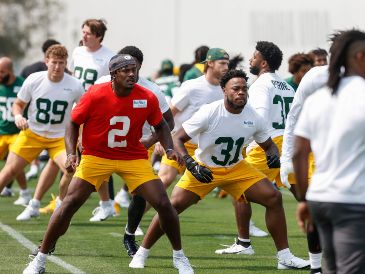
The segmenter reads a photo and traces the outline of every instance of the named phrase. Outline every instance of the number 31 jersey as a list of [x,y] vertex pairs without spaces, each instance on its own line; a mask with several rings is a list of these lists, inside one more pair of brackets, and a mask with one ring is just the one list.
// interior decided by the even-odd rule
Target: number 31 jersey
[[253,137],[257,142],[262,143],[269,139],[269,135],[267,125],[264,121],[248,103],[240,114],[234,114],[227,111],[223,100],[219,100],[210,104],[204,105],[188,120],[181,125],[190,138],[197,136],[198,142],[198,147],[195,152],[198,161],[210,167],[229,167],[234,165],[243,159],[242,152],[243,147],[247,144],[246,142]]
[[79,102],[72,111],[71,118],[73,122],[80,125],[84,123],[82,137],[82,141],[84,149],[83,154],[95,156],[108,159],[123,160],[147,159],[147,151],[140,141],[142,134],[143,126],[146,120],[151,126],[155,126],[160,123],[162,119],[162,115],[157,97],[150,91],[137,84],[135,84],[129,95],[124,97],[118,97],[114,92],[111,86],[111,81],[106,83],[94,85],[84,94]]
[[66,124],[70,119],[70,115],[73,105],[78,102],[84,92],[81,82],[77,79],[65,73],[63,79],[59,82],[53,82],[49,80],[47,71],[32,73],[25,81],[21,89],[18,94],[18,98],[25,103],[29,103],[28,116],[28,122],[30,130],[39,135],[48,138],[57,138],[64,137]]

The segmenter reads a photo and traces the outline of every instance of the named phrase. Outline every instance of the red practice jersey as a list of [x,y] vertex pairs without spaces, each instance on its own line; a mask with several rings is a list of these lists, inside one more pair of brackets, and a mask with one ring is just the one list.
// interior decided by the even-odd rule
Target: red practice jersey
[[155,95],[150,91],[141,86],[136,84],[129,95],[125,97],[120,97],[116,96],[112,89],[111,82],[104,83],[92,86],[81,98],[79,102],[72,111],[71,118],[73,122],[80,125],[83,124],[82,142],[84,149],[83,154],[88,155],[92,155],[108,159],[130,160],[139,159],[148,159],[147,151],[140,142],[142,134],[142,128],[145,121],[154,126],[160,123],[162,119],[162,114],[160,110],[158,101]]

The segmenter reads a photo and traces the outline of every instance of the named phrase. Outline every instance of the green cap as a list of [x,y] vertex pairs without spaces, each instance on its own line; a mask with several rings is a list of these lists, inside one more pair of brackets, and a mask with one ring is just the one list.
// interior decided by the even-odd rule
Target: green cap
[[201,63],[204,63],[208,61],[223,60],[229,60],[229,56],[227,52],[223,49],[219,48],[211,48],[207,53],[207,55],[206,60]]
[[173,70],[173,68],[174,66],[172,61],[168,59],[164,60],[163,60],[161,64],[161,71],[166,71]]

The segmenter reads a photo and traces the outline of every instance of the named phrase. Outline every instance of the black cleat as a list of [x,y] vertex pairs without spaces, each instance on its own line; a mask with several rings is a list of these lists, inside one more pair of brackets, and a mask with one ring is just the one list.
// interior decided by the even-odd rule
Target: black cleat
[[[40,242],[40,245],[32,251],[31,255],[36,256],[38,253],[40,249],[42,243],[42,239]],[[55,251],[55,243],[51,248],[48,253],[48,255],[52,255]]]
[[321,268],[317,268],[315,269],[311,269],[310,274],[322,274],[323,273]]
[[129,257],[133,257],[136,253],[139,247],[135,240],[135,235],[132,235],[124,234],[123,243]]

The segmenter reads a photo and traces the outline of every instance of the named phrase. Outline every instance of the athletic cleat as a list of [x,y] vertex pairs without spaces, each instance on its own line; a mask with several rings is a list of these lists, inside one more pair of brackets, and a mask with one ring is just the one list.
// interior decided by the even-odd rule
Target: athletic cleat
[[285,259],[281,258],[280,260],[278,257],[278,262],[277,269],[281,270],[292,269],[309,269],[310,263],[308,260],[304,260],[300,258],[296,257],[295,257],[292,253],[290,257]]
[[255,226],[253,222],[251,221],[250,220],[249,231],[249,235],[255,237],[264,237],[269,236],[267,235],[269,234],[264,231]]
[[14,205],[20,205],[27,206],[32,197],[31,196],[30,192],[28,191],[30,190],[21,190],[19,196],[19,197],[15,202],[14,200]]
[[57,198],[52,192],[51,196],[52,198],[48,205],[44,207],[39,209],[39,212],[42,214],[52,214],[56,208]]
[[124,246],[127,251],[128,256],[130,257],[134,257],[138,250],[139,246],[136,242],[135,240],[135,236],[133,235],[124,234],[123,241]]
[[96,208],[92,211],[93,217],[91,217],[89,221],[94,222],[98,222],[103,221],[110,217],[114,215],[114,210],[113,206],[104,207],[100,206]]
[[14,195],[11,188],[5,187],[4,188],[1,192],[0,195],[2,197],[10,197],[14,196]]
[[[42,242],[42,241],[41,239],[39,246],[32,251],[31,255],[35,257],[35,255],[36,257],[40,249]],[[56,245],[54,244],[51,248],[48,253],[48,255],[52,255],[55,251],[55,249]]]
[[40,274],[45,273],[45,267],[41,265],[37,259],[38,258],[34,258],[23,271],[23,274]]
[[129,265],[130,268],[144,268],[145,264],[146,261],[148,257],[143,255],[139,253],[136,253],[133,257]]
[[31,180],[32,179],[36,179],[38,176],[38,167],[35,165],[31,165],[30,169],[25,175],[27,181]]
[[194,271],[190,264],[190,263],[187,257],[185,256],[174,256],[173,259],[173,264],[176,269],[178,269],[179,273],[180,274],[194,274]]
[[30,204],[24,209],[22,213],[17,216],[16,219],[18,221],[26,221],[39,216],[39,207],[35,207],[30,201]]
[[138,226],[134,234],[136,236],[143,236],[144,234],[144,233],[140,227],[141,226]]
[[255,253],[253,247],[252,249],[252,245],[247,246],[249,247],[244,247],[241,243],[240,245],[240,241],[235,239],[235,243],[230,246],[228,245],[221,245],[226,247],[228,248],[223,249],[219,249],[214,252],[217,254],[239,254],[252,255]]
[[130,198],[128,192],[123,189],[121,189],[117,194],[114,199],[114,201],[120,205],[120,207],[124,208],[128,208],[130,203]]
[[322,274],[322,269],[321,268],[317,268],[315,269],[311,269],[310,274]]

